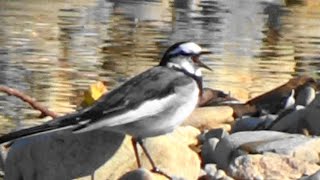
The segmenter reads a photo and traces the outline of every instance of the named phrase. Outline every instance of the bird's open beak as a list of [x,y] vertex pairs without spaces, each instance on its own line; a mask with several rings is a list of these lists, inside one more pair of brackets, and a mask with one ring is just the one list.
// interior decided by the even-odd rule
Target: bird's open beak
[[211,71],[213,70],[208,66],[199,60],[198,59],[197,64],[199,67],[202,67]]
[[[196,62],[198,66],[209,70],[212,71],[212,69],[201,61],[200,60],[198,56]],[[212,52],[208,50],[203,50],[201,51],[199,56],[203,55],[212,54]]]

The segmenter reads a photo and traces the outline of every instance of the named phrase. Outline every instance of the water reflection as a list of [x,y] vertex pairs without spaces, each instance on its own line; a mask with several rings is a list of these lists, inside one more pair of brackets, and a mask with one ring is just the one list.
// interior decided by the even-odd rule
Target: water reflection
[[[147,1],[119,0],[98,0],[70,2],[29,0],[24,2],[0,0],[0,73],[1,77],[0,84],[20,89],[35,98],[54,111],[63,114],[75,110],[77,105],[81,98],[81,93],[90,84],[100,80],[107,81],[110,89],[130,77],[158,63],[159,59],[165,48],[177,41],[192,40],[213,51],[214,55],[204,59],[215,71],[205,73],[205,85],[211,87],[223,90],[242,100],[248,99],[283,83],[293,76],[304,74],[317,78],[319,70],[320,22],[320,6],[312,1],[300,1],[262,0],[257,1],[247,0],[234,1],[230,0],[161,0]],[[27,119],[32,121],[23,121],[22,125],[35,122],[38,114],[18,99],[1,94],[0,99],[1,119],[6,119],[4,127],[0,131],[7,131],[15,124],[19,124],[20,120]]]

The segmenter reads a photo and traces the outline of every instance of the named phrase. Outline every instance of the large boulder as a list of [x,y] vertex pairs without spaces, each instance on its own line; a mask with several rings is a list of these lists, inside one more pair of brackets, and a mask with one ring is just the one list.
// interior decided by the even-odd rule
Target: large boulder
[[[11,147],[5,162],[5,179],[14,180],[22,179],[27,180],[74,179],[79,178],[83,180],[90,179],[93,175],[95,179],[118,179],[129,171],[137,169],[137,165],[131,141],[131,137],[112,132],[102,131],[93,131],[84,133],[74,134],[69,131],[63,131],[61,132],[51,133],[18,140]],[[200,159],[198,154],[189,147],[198,145],[197,137],[201,132],[197,129],[189,126],[177,128],[173,133],[153,138],[146,139],[145,144],[156,164],[165,172],[170,175],[187,179],[196,179],[200,173]],[[149,162],[139,147],[139,154],[144,168],[151,169]]]
[[15,141],[8,153],[5,163],[5,179],[14,180],[24,179],[25,180],[37,180],[44,179],[48,180],[61,179],[70,179],[90,175],[97,169],[107,161],[111,159],[120,147],[125,136],[117,133],[102,131],[94,131],[86,133],[74,134],[69,131],[61,131],[56,133],[44,134]]

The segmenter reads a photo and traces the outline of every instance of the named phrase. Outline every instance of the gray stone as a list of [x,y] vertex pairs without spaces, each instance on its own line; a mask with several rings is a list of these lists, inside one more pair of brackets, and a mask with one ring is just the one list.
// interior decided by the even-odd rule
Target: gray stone
[[309,107],[320,108],[320,93],[318,92],[313,100],[309,105]]
[[304,118],[302,119],[301,119],[300,123],[302,127],[299,127],[306,129],[310,135],[315,135],[319,136],[320,134],[320,119],[319,121],[320,113],[320,107],[310,107],[306,108],[306,114]]
[[200,138],[203,145],[202,144],[201,151],[201,156],[203,160],[204,163],[211,163],[215,161],[214,158],[214,153],[216,146],[221,138],[222,138],[229,135],[228,132],[221,128],[217,129],[214,129],[210,130],[203,134],[202,135]]
[[71,179],[88,175],[93,174],[95,170],[111,158],[121,145],[125,136],[117,133],[98,130],[84,133],[75,134],[69,131],[62,131],[53,133],[30,137],[16,141],[11,147],[5,162],[5,179],[12,180],[18,180],[22,179],[27,180],[40,180],[44,179],[48,180],[65,179]]
[[242,117],[237,119],[234,124],[232,129],[232,133],[243,131],[263,130],[267,129],[273,122],[276,118],[277,120],[278,115],[269,114],[258,117],[249,117],[251,116],[246,117]]
[[122,177],[119,178],[119,180],[152,180],[153,178],[153,176],[150,171],[147,170],[142,168],[137,169],[132,171],[130,171],[122,176]]
[[271,125],[270,130],[277,131],[279,131],[291,133],[300,133],[302,128],[299,128],[299,124],[303,121],[305,116],[306,116],[306,109],[300,109],[295,111],[294,111],[285,115],[281,118],[277,120]]
[[210,130],[206,133],[205,134],[205,139],[215,138],[219,139],[219,140],[228,135],[229,135],[227,131],[226,131],[222,128],[218,128],[220,129],[214,129]]
[[232,129],[232,132],[248,131],[257,129],[258,127],[265,126],[266,121],[262,119],[255,117],[243,117],[245,118],[240,118],[236,120],[234,125]]
[[287,155],[303,160],[310,162],[319,162],[318,154],[320,151],[320,138],[316,137],[313,138],[301,135],[284,133],[280,132],[270,131],[245,131],[232,134],[230,136],[226,137],[219,141],[213,154],[214,158],[213,157],[214,162],[212,163],[217,163],[218,167],[222,169],[226,169],[231,161],[238,156],[249,153],[253,153],[255,154],[260,153],[273,152]]
[[311,86],[304,86],[306,87],[302,87],[301,89],[297,94],[296,101],[296,105],[301,105],[306,106],[310,104],[314,99],[316,94],[315,89]]
[[213,154],[214,154],[216,147],[219,141],[219,139],[215,138],[212,138],[208,139],[208,140],[204,142],[203,146],[201,148],[201,156],[203,160],[204,163],[211,163],[215,161],[214,158]]
[[314,100],[307,106],[303,109],[299,109],[285,116],[278,120],[274,123],[271,125],[270,130],[286,132],[293,133],[306,133],[312,135],[320,135],[320,123],[319,119],[320,115],[320,94],[317,94]]

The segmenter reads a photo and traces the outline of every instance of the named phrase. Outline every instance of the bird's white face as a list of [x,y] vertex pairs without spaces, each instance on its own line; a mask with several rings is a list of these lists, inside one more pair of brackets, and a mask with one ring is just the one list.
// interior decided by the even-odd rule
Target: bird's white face
[[168,57],[167,61],[166,66],[171,68],[175,68],[183,70],[189,73],[199,77],[203,75],[202,74],[200,67],[205,67],[203,68],[211,69],[210,68],[203,64],[199,59],[199,57],[203,51],[201,47],[195,43],[193,42],[187,42],[174,46],[172,46],[170,50],[170,47],[166,55],[167,59]]
[[179,57],[181,56],[173,58],[168,62],[167,66],[171,68],[175,68],[184,70],[191,74],[195,75],[199,77],[202,76],[202,73],[200,68],[194,65],[194,64],[190,58],[184,57]]

